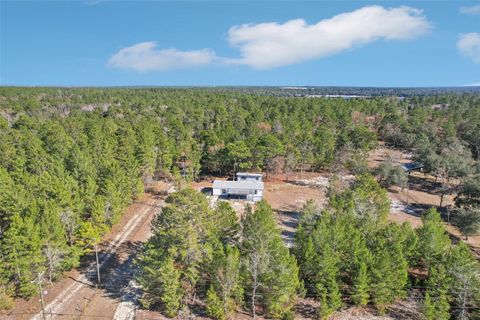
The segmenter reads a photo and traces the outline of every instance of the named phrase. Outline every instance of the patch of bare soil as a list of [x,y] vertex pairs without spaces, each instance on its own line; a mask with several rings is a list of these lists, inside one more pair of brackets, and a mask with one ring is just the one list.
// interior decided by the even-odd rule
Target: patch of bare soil
[[[406,320],[421,319],[421,307],[419,302],[420,300],[417,292],[413,292],[411,296],[403,300],[400,300],[388,306],[385,315],[380,315],[377,309],[372,306],[358,307],[353,306],[344,308],[334,313],[329,319],[333,320]],[[295,319],[318,319],[318,310],[320,306],[319,302],[311,298],[298,298],[296,306],[296,314]]]
[[412,162],[412,158],[413,154],[407,151],[398,149],[394,149],[387,146],[382,142],[381,142],[378,147],[370,152],[368,160],[368,168],[375,168],[379,166],[385,160],[389,159],[395,163],[399,163],[400,164]]
[[287,182],[265,182],[264,199],[271,205],[274,210],[279,212],[294,211],[298,212],[307,201],[311,199],[320,207],[324,205],[326,188],[314,188],[304,185],[298,185]]
[[[436,208],[445,215],[448,215],[447,207],[453,207],[455,194],[449,194],[445,195],[442,208],[439,207],[441,198],[441,183],[432,176],[418,172],[412,172],[409,176],[409,182],[408,187],[403,190],[397,187],[392,187],[388,190],[388,194],[392,202],[392,208],[389,216],[389,220],[399,223],[407,221],[415,228],[422,226],[421,217],[422,213],[432,207]],[[407,151],[397,149],[393,149],[380,145],[381,146],[371,152],[369,156],[368,166],[373,169],[377,167],[382,162],[388,159],[399,164],[412,162],[412,154]],[[473,251],[480,257],[480,236],[472,236],[467,240],[463,239],[466,243],[470,245]],[[462,239],[461,234],[456,227],[447,222],[445,224],[447,230],[453,238]]]
[[[313,200],[319,208],[323,207],[325,199],[326,187],[315,187],[308,186],[310,181],[316,181],[320,175],[317,172],[316,176],[311,176],[309,181],[304,175],[302,178],[306,185],[299,185],[283,181],[273,181],[265,182],[264,198],[272,207],[277,214],[277,220],[282,232],[282,237],[289,248],[293,245],[294,235],[298,225],[298,221],[300,216],[299,212],[303,205],[309,200]],[[299,178],[290,177],[291,181],[295,181]]]

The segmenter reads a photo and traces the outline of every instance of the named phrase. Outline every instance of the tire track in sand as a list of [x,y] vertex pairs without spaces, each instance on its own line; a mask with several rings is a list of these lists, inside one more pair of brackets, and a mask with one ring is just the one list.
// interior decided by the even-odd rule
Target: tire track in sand
[[[79,278],[75,279],[75,282],[70,285],[66,288],[52,301],[45,306],[45,310],[49,313],[55,314],[60,312],[75,294],[81,289],[86,286],[95,286],[88,278],[87,275],[91,274],[96,272],[96,266],[94,261],[88,267],[86,273],[81,275]],[[148,217],[148,213],[155,210],[159,203],[155,202],[152,208],[148,206],[144,208],[130,220],[128,222],[115,237],[107,248],[105,253],[101,255],[100,270],[106,264],[107,264],[117,249],[132,233],[144,218]],[[34,316],[30,320],[43,320],[42,310]]]

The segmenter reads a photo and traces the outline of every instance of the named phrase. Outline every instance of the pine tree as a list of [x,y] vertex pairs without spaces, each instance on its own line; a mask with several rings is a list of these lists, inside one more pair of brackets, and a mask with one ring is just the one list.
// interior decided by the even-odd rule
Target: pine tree
[[47,204],[44,209],[40,225],[41,231],[44,236],[43,239],[43,253],[45,257],[48,280],[52,283],[58,272],[62,270],[63,265],[63,261],[67,262],[68,260],[63,258],[69,254],[69,253],[64,230],[60,218],[60,210],[51,204]]
[[78,233],[79,235],[79,244],[85,253],[94,252],[95,256],[96,265],[96,269],[97,283],[101,285],[100,264],[98,249],[98,245],[101,240],[101,229],[97,226],[96,226],[90,221],[86,221],[81,223]]
[[295,238],[294,242],[295,244],[293,250],[300,268],[301,277],[305,279],[310,272],[309,270],[312,262],[311,260],[314,255],[313,251],[314,251],[312,240],[310,235],[315,226],[318,217],[316,205],[313,200],[308,200],[303,206],[300,211],[299,225],[298,226],[294,236]]
[[196,297],[197,289],[202,288],[205,279],[211,278],[218,297],[225,297],[225,303],[230,305],[239,282],[238,267],[239,253],[233,249],[225,249],[219,238],[221,234],[216,227],[213,213],[204,195],[192,189],[183,189],[170,195],[166,200],[166,204],[152,222],[151,226],[153,235],[147,243],[144,251],[139,260],[141,271],[138,279],[143,288],[144,292],[141,302],[144,306],[155,308],[161,307],[167,315],[176,314],[182,303],[185,307]]
[[425,295],[424,301],[423,304],[423,314],[425,318],[425,320],[436,320],[437,318],[435,310],[435,304],[432,300],[430,296],[430,292],[428,290]]
[[443,263],[438,263],[434,266],[432,266],[426,284],[427,288],[425,296],[423,312],[427,320],[446,320],[450,319],[450,305],[448,299],[448,292],[451,282],[445,270]]
[[366,263],[362,262],[360,265],[357,276],[354,278],[353,283],[352,301],[357,305],[363,306],[367,304],[369,300],[370,295],[369,294],[370,289],[368,272]]
[[174,317],[181,308],[181,302],[184,295],[181,287],[180,278],[181,272],[177,270],[171,257],[165,257],[163,261],[153,258],[150,254],[141,261],[141,273],[136,277],[143,289],[143,294],[140,300],[141,304],[147,308],[157,309],[159,308],[163,310],[167,316]]
[[450,279],[451,279],[451,284],[449,291],[454,306],[453,310],[456,317],[461,320],[470,319],[471,313],[476,312],[476,308],[478,305],[478,297],[480,297],[480,264],[475,259],[468,246],[464,242],[459,242],[451,251],[450,255],[448,256],[446,269]]
[[221,300],[212,286],[210,286],[207,292],[206,302],[207,308],[207,312],[209,315],[215,319],[220,320],[226,320],[227,318],[227,314],[225,313],[224,304],[225,302]]
[[465,240],[468,240],[468,237],[480,233],[480,208],[460,208],[456,210],[455,214],[452,218],[453,224],[458,227],[461,232],[465,237]]
[[451,316],[449,312],[450,306],[447,299],[447,295],[444,291],[437,292],[435,297],[431,297],[431,290],[427,290],[423,304],[423,309],[422,307],[423,314],[426,320],[449,320]]
[[382,315],[386,309],[386,305],[392,301],[394,297],[392,290],[392,283],[394,275],[391,269],[391,258],[389,254],[385,252],[380,252],[375,254],[375,257],[372,266],[372,282],[371,289],[372,301],[379,310]]
[[256,210],[252,213],[247,215],[244,222],[243,237],[243,241],[241,246],[243,270],[246,280],[248,291],[246,291],[254,317],[256,316],[256,310],[258,301],[265,305],[267,312],[271,318],[279,318],[289,313],[293,306],[295,299],[295,294],[299,284],[298,277],[298,269],[294,257],[290,255],[281,238],[281,236],[273,216],[273,212],[271,208],[264,200],[257,204]]
[[419,240],[416,232],[411,226],[409,222],[404,222],[401,226],[401,228],[399,236],[399,240],[402,244],[403,248],[402,249],[404,257],[407,259],[409,265],[414,264],[417,249]]
[[216,229],[217,237],[225,244],[232,244],[238,242],[240,234],[240,227],[237,216],[236,212],[227,201],[218,201],[217,206],[213,212],[213,218],[215,222],[214,228]]
[[169,317],[174,317],[180,309],[181,305],[181,300],[183,296],[180,284],[180,272],[175,268],[173,258],[167,258],[162,265],[159,270],[161,291],[160,298],[165,314]]
[[4,238],[0,244],[6,271],[16,285],[16,292],[18,296],[25,297],[29,297],[37,292],[37,287],[33,282],[39,272],[43,271],[44,262],[44,258],[41,251],[42,247],[40,232],[38,225],[34,223],[32,219],[27,217],[21,218],[18,214],[14,214],[9,227],[4,234]]
[[[243,288],[241,287],[240,262],[240,253],[236,247],[228,246],[224,247],[220,244],[218,249],[214,252],[210,269],[210,276],[212,283],[209,289],[214,291],[210,294],[213,300],[214,305],[220,304],[223,316],[228,317],[234,309],[236,305],[238,305],[242,302]],[[218,312],[214,313],[218,316]]]
[[[298,246],[302,245],[297,250],[297,260],[299,264],[300,274],[302,279],[308,284],[314,283],[315,279],[315,275],[317,274],[317,265],[316,261],[317,255],[315,251],[315,248],[313,244],[312,237],[306,237],[304,241],[299,242]],[[302,231],[302,225],[300,225],[300,229],[297,233]],[[301,249],[302,251],[298,250]]]
[[7,268],[6,261],[4,261],[3,252],[0,252],[0,310],[6,310],[10,309],[13,305],[13,300],[11,296],[12,292],[11,284],[9,282],[10,278],[10,273]]
[[320,305],[319,309],[318,314],[321,319],[328,319],[335,311],[341,307],[342,303],[340,290],[338,285],[337,280],[334,275],[328,275],[321,283],[317,283],[316,288],[317,293],[320,299]]
[[430,269],[430,265],[442,257],[450,245],[450,240],[446,232],[439,213],[434,209],[430,209],[422,215],[423,226],[417,230],[419,239],[417,253],[419,261],[423,263],[428,271]]

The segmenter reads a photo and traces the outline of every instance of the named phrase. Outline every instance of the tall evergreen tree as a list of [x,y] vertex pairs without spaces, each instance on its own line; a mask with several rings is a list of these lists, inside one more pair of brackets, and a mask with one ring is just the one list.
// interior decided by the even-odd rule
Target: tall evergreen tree
[[154,264],[152,265],[143,264],[142,272],[138,279],[144,289],[144,293],[140,301],[145,307],[152,308],[161,308],[169,318],[176,316],[181,307],[183,295],[180,280],[180,271],[176,269],[173,258],[167,257],[162,261],[150,261]]
[[450,240],[446,232],[439,213],[434,209],[430,209],[422,215],[422,227],[418,229],[418,237],[419,237],[417,253],[420,262],[424,264],[427,270],[429,270],[432,263],[439,260],[443,256],[450,245]]
[[255,318],[259,302],[264,308],[268,315],[274,318],[280,318],[291,312],[295,299],[296,291],[298,287],[298,269],[294,257],[290,255],[282,240],[274,218],[272,209],[265,201],[261,201],[254,212],[246,216],[242,235],[243,241],[241,246],[243,270],[247,288],[246,293],[252,312]]
[[462,320],[473,318],[477,315],[478,307],[480,306],[478,302],[480,298],[480,264],[475,259],[472,253],[466,244],[460,241],[452,250],[447,260],[447,270],[448,274],[451,279],[450,293],[454,306],[452,309],[454,314],[457,319]]
[[424,315],[427,320],[446,320],[450,319],[450,308],[448,291],[451,284],[451,281],[446,272],[443,264],[438,264],[431,268],[429,277],[427,281],[427,288],[423,305],[423,311]]
[[207,295],[207,307],[209,307],[211,315],[219,319],[224,319],[228,318],[238,304],[239,306],[242,301],[243,289],[241,285],[240,262],[240,253],[236,247],[228,246],[224,248],[221,245],[214,253],[211,266],[210,277],[212,282]]

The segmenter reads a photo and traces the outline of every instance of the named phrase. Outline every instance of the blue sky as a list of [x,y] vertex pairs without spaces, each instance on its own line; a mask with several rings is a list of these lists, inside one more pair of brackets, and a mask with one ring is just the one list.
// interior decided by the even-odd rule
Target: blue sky
[[152,85],[180,86],[185,85],[260,85],[379,86],[459,86],[480,83],[480,1],[381,1],[377,2],[347,1],[98,1],[1,1],[0,58],[0,81],[2,85],[95,86]]

